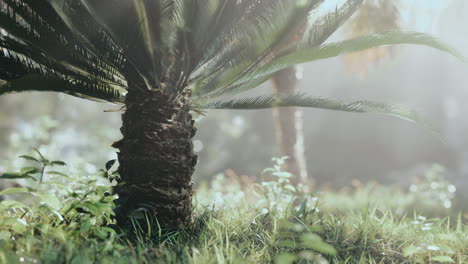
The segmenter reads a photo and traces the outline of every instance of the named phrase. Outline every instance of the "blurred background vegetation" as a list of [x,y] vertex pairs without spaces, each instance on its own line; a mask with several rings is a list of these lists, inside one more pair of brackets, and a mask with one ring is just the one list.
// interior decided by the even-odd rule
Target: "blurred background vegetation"
[[[424,173],[436,163],[445,168],[443,176],[459,190],[468,189],[468,123],[465,118],[468,106],[465,102],[468,98],[466,69],[455,59],[433,50],[415,47],[399,46],[391,49],[374,51],[303,65],[301,73],[300,90],[314,95],[344,99],[367,99],[388,102],[399,102],[415,108],[435,124],[442,132],[443,140],[414,124],[390,117],[304,109],[305,156],[307,161],[309,178],[315,181],[319,190],[339,190],[373,181],[383,184],[394,184],[406,188],[424,179]],[[97,104],[69,96],[44,93],[16,94],[0,97],[0,172],[18,168],[23,165],[15,158],[20,154],[25,153],[36,147],[49,156],[59,157],[80,170],[93,173],[104,166],[105,162],[116,157],[115,150],[109,146],[121,137],[119,130],[121,121],[118,107],[110,104]],[[195,140],[195,148],[200,158],[195,177],[195,184],[211,181],[216,174],[229,170],[230,174],[250,176],[253,180],[258,178],[262,169],[269,166],[272,157],[281,156],[275,143],[274,124],[271,110],[251,111],[226,111],[216,110],[198,118],[199,131]],[[376,0],[369,3],[384,6],[382,16],[372,17],[372,4],[361,10],[357,17],[332,37],[329,41],[366,33],[397,28],[431,33],[456,47],[465,54],[468,41],[466,25],[468,21],[468,7],[463,0],[434,1],[430,4],[422,0],[402,1],[391,1],[391,6],[387,6],[389,1]],[[373,21],[384,16],[389,22],[384,25],[376,25]],[[272,89],[266,84],[262,89]],[[460,191],[458,195],[467,195]]]
[[[468,92],[466,68],[454,58],[427,48],[400,46],[375,49],[317,63],[303,65],[297,72],[299,89],[313,95],[352,100],[364,99],[405,104],[415,109],[430,120],[441,132],[441,138],[415,124],[392,117],[303,109],[304,145],[309,181],[316,183],[312,195],[298,196],[290,182],[291,176],[280,167],[285,162],[281,154],[275,139],[275,120],[271,110],[247,111],[209,111],[203,116],[196,116],[199,130],[194,142],[199,161],[195,175],[196,233],[188,237],[180,234],[163,237],[144,231],[134,244],[121,239],[107,224],[111,223],[114,196],[109,195],[112,178],[104,168],[107,161],[117,158],[111,144],[121,138],[119,131],[121,124],[119,107],[111,104],[98,104],[60,94],[48,93],[13,94],[0,97],[0,172],[28,171],[32,162],[17,157],[28,152],[37,158],[36,148],[47,157],[67,162],[67,166],[59,166],[55,174],[48,171],[43,183],[39,184],[32,179],[0,179],[0,190],[15,186],[16,194],[2,192],[0,240],[0,263],[17,263],[58,262],[89,263],[96,261],[107,263],[150,263],[157,259],[164,263],[257,263],[274,261],[278,263],[326,263],[324,256],[332,263],[463,263],[467,262],[468,184],[468,124],[466,120]],[[468,37],[468,5],[465,0],[370,0],[330,41],[381,31],[397,29],[428,32],[446,41],[467,55]],[[270,90],[270,82],[259,89]],[[7,198],[17,197],[21,204]]]

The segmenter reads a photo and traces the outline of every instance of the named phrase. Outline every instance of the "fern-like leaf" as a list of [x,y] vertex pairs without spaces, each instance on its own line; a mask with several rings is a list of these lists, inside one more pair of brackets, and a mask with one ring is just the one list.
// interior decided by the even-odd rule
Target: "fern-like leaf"
[[[112,49],[106,46],[108,53],[100,52],[88,45],[84,45],[83,37],[72,29],[54,8],[55,0],[0,0],[0,81],[0,95],[6,93],[29,91],[56,91],[90,99],[117,102],[122,102],[126,88],[126,81],[115,63],[111,63],[105,54],[110,54]],[[100,37],[105,36],[102,31]],[[111,44],[108,37],[107,42]]]
[[293,49],[269,63],[260,67],[245,75],[235,82],[235,85],[240,85],[245,82],[249,82],[253,79],[261,79],[287,67],[297,64],[336,57],[340,55],[354,52],[385,45],[410,44],[428,46],[446,52],[463,61],[467,60],[457,51],[443,42],[427,34],[414,32],[394,32],[392,31],[360,37],[354,39],[323,45],[318,47],[313,45],[309,46],[305,45],[299,49]]
[[225,109],[248,110],[253,110],[278,107],[302,107],[322,109],[337,111],[360,113],[366,113],[381,114],[393,116],[406,120],[414,122],[435,132],[437,131],[433,126],[420,116],[413,110],[404,106],[393,104],[388,104],[363,100],[351,102],[346,102],[339,100],[329,99],[318,97],[311,97],[304,94],[298,94],[282,98],[274,96],[265,96],[251,97],[221,101],[214,101],[200,104],[196,106],[196,108],[205,109]]

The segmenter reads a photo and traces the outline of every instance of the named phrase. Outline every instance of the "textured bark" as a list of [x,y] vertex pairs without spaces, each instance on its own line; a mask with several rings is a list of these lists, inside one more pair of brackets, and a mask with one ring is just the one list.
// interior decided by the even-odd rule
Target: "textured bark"
[[[296,107],[284,107],[282,108],[275,108],[272,110],[275,124],[276,140],[281,156],[287,156],[290,158],[285,161],[285,170],[297,176],[291,180],[294,184],[307,182],[307,173],[306,162],[304,152],[303,119],[303,113],[301,109]],[[275,74],[272,79],[273,93],[280,97],[288,96],[297,92],[298,88],[298,80],[296,76],[296,70],[294,67],[290,67]]]
[[122,182],[117,189],[119,196],[117,219],[120,225],[128,223],[128,216],[134,209],[145,208],[147,212],[156,217],[164,228],[175,229],[184,228],[192,222],[192,175],[198,158],[194,153],[191,139],[195,134],[196,130],[190,112],[190,90],[172,100],[166,95],[159,92],[144,90],[130,89],[126,99],[126,111],[122,116],[122,129],[123,139],[113,145],[121,150],[118,156],[120,165],[119,170]]

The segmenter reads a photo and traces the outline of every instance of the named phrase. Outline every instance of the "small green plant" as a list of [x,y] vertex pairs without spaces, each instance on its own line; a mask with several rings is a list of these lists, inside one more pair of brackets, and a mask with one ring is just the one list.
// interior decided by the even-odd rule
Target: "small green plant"
[[209,201],[205,202],[205,206],[209,206],[217,210],[221,208],[238,208],[240,203],[244,201],[250,190],[245,190],[245,186],[241,184],[239,177],[233,178],[235,177],[226,178],[226,175],[222,174],[217,174],[214,178],[211,183],[210,190],[212,194]]
[[[328,263],[326,257],[334,257],[337,253],[336,249],[331,245],[323,240],[317,233],[322,232],[322,227],[316,224],[305,216],[302,217],[300,212],[289,220],[284,222],[284,226],[283,230],[279,231],[277,235],[277,240],[276,244],[279,248],[280,253],[275,257],[275,263],[280,264],[305,263]],[[303,212],[307,212],[307,209],[303,209]]]
[[410,185],[410,191],[415,195],[415,201],[421,205],[431,208],[441,208],[450,209],[452,206],[452,201],[455,197],[456,187],[452,184],[444,177],[445,172],[445,168],[435,163],[425,174],[423,179],[417,183]]
[[258,201],[256,207],[262,208],[262,213],[271,215],[280,221],[281,227],[276,235],[276,245],[280,253],[275,258],[275,263],[281,264],[294,263],[328,263],[322,254],[330,257],[336,255],[336,250],[329,244],[323,241],[317,233],[322,230],[320,226],[316,224],[318,210],[317,205],[318,198],[304,191],[304,185],[293,186],[290,181],[294,175],[284,170],[285,161],[288,157],[273,158],[273,167],[265,169],[263,172],[264,177],[271,179],[260,183],[261,188],[259,193],[261,197]]
[[[0,176],[0,179],[27,179],[32,180],[37,182],[36,188],[31,190],[36,190],[41,184],[46,173],[46,169],[50,167],[59,166],[65,166],[66,164],[62,161],[54,160],[56,161],[51,161],[45,158],[39,150],[34,149],[35,153],[39,156],[37,158],[30,155],[23,155],[18,157],[28,161],[34,162],[35,166],[30,166],[24,167],[18,172],[9,173],[5,173]],[[58,175],[64,177],[68,177],[64,174],[56,171],[47,171],[47,174],[52,175]],[[11,193],[14,190],[10,190]],[[34,176],[37,175],[37,177]]]
[[284,214],[285,211],[289,209],[300,209],[299,205],[305,203],[307,206],[315,208],[312,210],[317,210],[318,198],[307,192],[304,192],[304,186],[301,184],[294,186],[291,184],[290,179],[295,176],[284,170],[285,160],[289,157],[284,157],[280,158],[273,158],[272,160],[274,164],[272,168],[266,168],[263,172],[264,177],[270,178],[271,180],[261,182],[261,189],[259,193],[261,197],[258,201],[258,206],[263,206],[265,212]]
[[[34,236],[38,233],[43,236],[49,236],[61,242],[80,237],[93,238],[110,241],[116,238],[116,232],[107,226],[114,223],[114,202],[116,196],[112,195],[110,183],[100,176],[75,177],[61,171],[50,170],[58,166],[65,168],[67,163],[59,160],[51,160],[47,158],[38,150],[34,148],[34,153],[30,155],[19,156],[34,165],[24,167],[18,172],[8,172],[0,175],[0,179],[15,180],[18,187],[9,188],[0,192],[6,199],[0,202],[0,242],[18,237]],[[108,168],[102,172],[108,175],[112,175]]]
[[[156,220],[149,215],[144,215],[147,223],[142,226],[135,220],[135,239],[127,240],[112,229],[114,200],[111,189],[118,175],[114,169],[118,165],[111,160],[98,175],[88,175],[82,172],[70,174],[68,165],[47,165],[44,170],[43,179],[39,186],[40,172],[29,173],[29,177],[7,179],[3,181],[17,181],[19,186],[2,191],[4,200],[0,202],[0,263],[198,263],[204,264],[219,263],[338,263],[342,264],[377,263],[467,263],[466,246],[468,239],[467,227],[461,212],[457,218],[425,218],[416,210],[414,217],[393,214],[395,202],[413,200],[413,193],[395,192],[395,188],[376,184],[372,189],[356,190],[357,194],[342,192],[327,195],[320,193],[321,211],[317,211],[316,199],[312,195],[292,191],[287,185],[289,181],[277,179],[286,176],[280,166],[267,171],[268,183],[255,193],[245,188],[256,184],[232,173],[226,173],[227,178],[219,177],[212,184],[211,188],[199,189],[196,195],[205,203],[195,209],[196,213],[195,224],[190,231],[168,232],[158,226]],[[279,200],[266,212],[266,200],[259,204],[259,195],[273,199],[292,197],[287,204],[281,205],[282,211],[274,211],[283,201]],[[212,203],[216,193],[225,198],[223,203]],[[45,164],[28,159],[39,171]],[[30,157],[41,161],[39,153],[33,152]],[[408,203],[401,205],[406,213],[412,205]],[[277,190],[284,195],[274,196],[271,190]],[[384,202],[383,207],[372,203],[378,200]]]
[[[447,226],[441,226],[440,221],[430,220],[422,216],[415,216],[413,221],[411,223],[413,226],[414,232],[428,233],[432,233],[433,239],[430,241],[416,241],[410,245],[406,246],[403,251],[403,254],[406,258],[411,259],[412,263],[427,263],[428,261],[431,263],[455,263],[454,257],[457,253],[455,249],[449,244],[452,242],[457,241],[457,237],[452,233],[439,232],[434,234],[433,229],[437,230],[445,227],[445,232],[450,231],[450,219],[445,220]],[[454,230],[455,234],[463,234],[461,214],[458,218],[457,223]]]

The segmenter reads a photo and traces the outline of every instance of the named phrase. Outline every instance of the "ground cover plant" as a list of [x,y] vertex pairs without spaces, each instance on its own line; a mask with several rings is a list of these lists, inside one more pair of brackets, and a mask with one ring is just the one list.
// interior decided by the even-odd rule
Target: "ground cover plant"
[[[37,150],[29,155],[20,156],[29,164],[18,172],[5,173],[0,177],[5,181],[15,181],[18,185],[0,192],[4,199],[0,203],[0,263],[272,263],[466,263],[468,259],[468,216],[437,203],[431,203],[419,208],[419,199],[426,196],[425,186],[432,183],[437,169],[428,171],[426,180],[416,185],[422,192],[373,184],[362,186],[346,192],[298,193],[290,183],[292,175],[283,170],[284,159],[274,159],[272,168],[265,169],[263,173],[265,180],[258,183],[253,183],[234,175],[218,175],[212,182],[203,184],[197,189],[195,197],[195,221],[192,227],[183,231],[163,231],[149,213],[140,215],[149,224],[140,226],[139,221],[133,221],[134,237],[122,236],[115,224],[113,208],[116,197],[111,194],[111,186],[115,184],[116,168],[110,163],[96,175],[73,175],[63,161],[54,161],[42,156]],[[440,214],[426,215],[440,209]],[[438,183],[447,181],[440,175]],[[447,191],[453,190],[448,182]]]
[[323,44],[362,4],[364,0],[346,0],[329,9],[330,0],[245,0],[241,1],[221,0],[132,1],[112,0],[0,0],[0,94],[27,91],[57,91],[88,99],[109,101],[120,104],[123,112],[121,130],[123,138],[112,145],[119,150],[119,183],[114,189],[118,194],[117,217],[121,225],[131,225],[132,221],[128,216],[145,209],[157,217],[161,224],[177,229],[189,226],[192,221],[192,174],[197,160],[191,139],[196,131],[192,117],[193,112],[201,113],[205,109],[254,109],[289,106],[311,107],[352,112],[367,112],[393,115],[424,124],[414,112],[402,107],[364,101],[348,103],[303,95],[294,95],[282,97],[268,96],[236,98],[230,97],[256,87],[269,79],[278,71],[296,64],[334,57],[344,53],[359,51],[378,46],[397,44],[414,44],[430,46],[459,57],[458,53],[443,43],[425,34],[410,32],[384,32],[335,43]]

